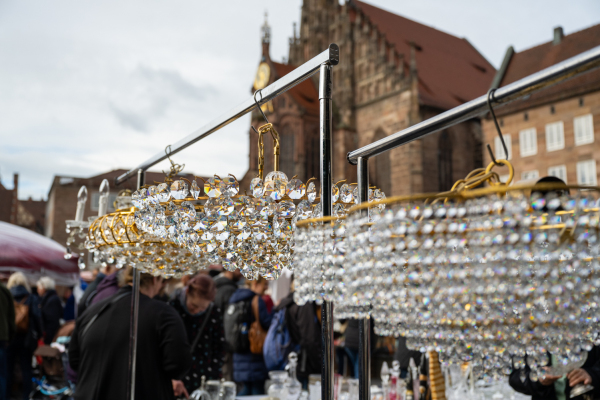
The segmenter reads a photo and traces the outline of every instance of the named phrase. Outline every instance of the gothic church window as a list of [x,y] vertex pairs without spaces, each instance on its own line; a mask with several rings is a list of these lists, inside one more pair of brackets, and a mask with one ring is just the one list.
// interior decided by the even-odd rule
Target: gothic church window
[[444,130],[440,135],[438,141],[438,191],[445,191],[450,190],[453,184],[452,169],[452,142],[448,131]]
[[294,161],[295,157],[295,136],[289,125],[285,125],[279,132],[280,136],[280,170],[282,171],[290,178],[295,175],[295,165]]

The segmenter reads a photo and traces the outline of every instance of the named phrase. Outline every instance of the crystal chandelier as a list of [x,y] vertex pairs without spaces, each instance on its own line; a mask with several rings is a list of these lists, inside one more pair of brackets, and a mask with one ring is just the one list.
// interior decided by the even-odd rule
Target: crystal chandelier
[[[320,201],[313,177],[305,183],[295,177],[289,178],[279,169],[279,136],[272,124],[268,123],[258,128],[259,175],[251,181],[249,193],[239,194],[239,181],[232,175],[223,178],[216,176],[203,181],[203,197],[196,179],[192,182],[185,179],[173,180],[182,167],[172,163],[172,172],[164,183],[144,188],[134,193],[131,200],[138,209],[135,215],[136,225],[143,231],[173,242],[188,249],[198,257],[205,257],[209,263],[222,265],[228,270],[239,269],[246,278],[253,279],[260,275],[268,279],[277,279],[284,268],[293,269],[293,232],[298,220],[322,216]],[[274,141],[274,170],[264,177],[264,145],[263,138],[264,134],[270,134]],[[340,188],[335,184],[332,188],[332,200],[336,203],[341,196],[350,202],[353,197],[352,189],[347,184]],[[345,208],[336,205],[336,211],[339,215]]]
[[[512,367],[519,369],[529,365],[531,380],[536,381],[543,372],[539,368],[548,364],[547,351],[556,356],[562,365],[579,363],[593,344],[600,344],[597,325],[600,300],[600,267],[598,241],[599,210],[598,206],[599,188],[544,184],[510,187],[498,184],[482,189],[469,189],[493,177],[492,164],[482,173],[470,177],[460,190],[442,194],[389,199],[383,202],[388,208],[371,223],[355,209],[346,220],[346,284],[354,295],[353,302],[365,306],[376,322],[376,332],[383,335],[404,335],[411,348],[436,350],[447,360],[470,361],[490,374],[509,373]],[[355,317],[364,317],[365,313],[356,312]]]
[[[375,318],[377,334],[406,336],[408,345],[413,349],[438,351],[444,362],[472,361],[474,368],[490,377],[510,372],[512,368],[530,367],[530,378],[535,381],[542,375],[541,367],[548,364],[547,351],[557,356],[561,367],[579,365],[594,344],[599,345],[598,310],[600,302],[600,250],[598,246],[599,206],[600,188],[569,186],[562,184],[539,183],[534,186],[511,186],[500,184],[492,164],[487,169],[475,171],[448,193],[399,197],[356,206],[349,211],[346,219],[330,217],[307,220],[298,223],[295,254],[297,287],[295,298],[297,302],[334,300],[339,318]],[[502,159],[497,161],[510,167],[510,180],[514,173],[511,165]],[[367,208],[378,212],[362,213]],[[487,182],[489,187],[476,189]]]
[[[295,288],[294,299],[297,304],[302,305],[313,300],[319,304],[323,301],[333,301],[337,304],[334,310],[337,319],[353,318],[355,313],[363,306],[352,300],[352,294],[347,289],[345,261],[346,246],[345,239],[346,234],[344,220],[349,209],[359,202],[357,184],[344,184],[340,190],[340,197],[335,198],[333,206],[334,215],[329,217],[317,217],[297,222],[297,227],[294,237],[296,246],[294,256],[295,268]],[[385,193],[374,187],[368,190],[368,202],[380,201],[385,199]],[[368,208],[368,219],[372,220],[385,209],[384,204]],[[341,181],[333,186],[335,192]]]

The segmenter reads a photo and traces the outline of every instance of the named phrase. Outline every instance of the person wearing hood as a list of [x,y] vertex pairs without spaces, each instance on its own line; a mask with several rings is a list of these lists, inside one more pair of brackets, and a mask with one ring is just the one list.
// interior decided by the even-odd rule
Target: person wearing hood
[[[73,398],[77,400],[127,400],[128,380],[131,299],[132,295],[133,267],[129,264],[121,275],[120,287],[115,295],[90,306],[76,321],[69,348],[69,365],[78,375],[78,381]],[[180,317],[174,309],[166,303],[153,299],[163,286],[163,279],[146,273],[140,273],[138,331],[136,365],[135,398],[147,400],[173,400],[184,393],[172,381],[182,379],[191,366],[192,356],[184,325]]]
[[89,303],[92,305],[97,303],[115,294],[119,289],[119,277],[123,269],[120,269],[107,276],[97,285],[96,289],[96,293]]
[[208,274],[197,274],[189,280],[181,292],[168,302],[181,317],[186,329],[188,340],[192,345],[192,366],[182,381],[176,381],[173,386],[183,384],[188,395],[201,386],[201,377],[205,376],[207,380],[220,380],[222,376],[222,369],[225,344],[222,312],[213,303],[216,292],[215,282]]
[[79,299],[77,307],[77,316],[82,315],[89,306],[91,305],[94,298],[97,294],[98,287],[101,282],[108,276],[117,271],[116,265],[112,264],[108,264],[100,270],[98,270],[98,273],[95,278],[86,288],[81,298]]
[[[240,271],[236,269],[235,271],[224,271],[222,272],[214,278],[217,292],[214,301],[215,306],[220,309],[223,314],[228,306],[230,298],[238,288],[238,282],[242,279],[242,275]],[[222,369],[223,378],[229,381],[233,381],[233,353],[228,348],[226,343],[224,363]]]
[[37,347],[37,343],[42,334],[42,329],[39,305],[39,300],[36,295],[32,294],[28,281],[24,274],[20,272],[15,272],[10,277],[7,286],[14,300],[15,308],[19,307],[27,313],[27,322],[17,326],[16,333],[7,350],[8,370],[8,379],[7,379],[9,391],[14,385],[15,373],[15,366],[18,362],[21,371],[22,381],[22,398],[27,400],[32,389],[32,359],[34,351]]
[[50,346],[60,326],[60,320],[63,315],[63,307],[59,297],[55,289],[55,281],[49,277],[41,277],[37,283],[37,289],[38,293],[41,298],[40,304],[43,332],[44,330],[44,343]]
[[[263,354],[255,354],[248,352],[246,353],[233,353],[233,378],[235,382],[243,383],[243,388],[237,396],[264,394],[264,384],[269,374],[264,361]],[[264,330],[268,331],[272,318],[272,314],[268,312],[266,304],[262,298],[266,285],[266,280],[261,277],[254,281],[247,281],[249,288],[240,288],[235,291],[229,300],[229,304],[234,304],[240,302],[247,302],[251,304],[256,295],[258,298],[258,307],[259,323]],[[248,320],[251,325],[255,320],[254,314],[252,307],[248,307]]]

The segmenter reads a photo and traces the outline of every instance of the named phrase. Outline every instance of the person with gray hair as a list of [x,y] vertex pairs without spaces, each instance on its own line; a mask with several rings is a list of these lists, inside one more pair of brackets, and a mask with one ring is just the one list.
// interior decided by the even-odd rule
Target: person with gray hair
[[60,320],[63,315],[63,307],[59,297],[55,289],[55,281],[49,277],[43,277],[38,280],[37,285],[38,294],[41,298],[40,306],[43,330],[44,334],[44,343],[48,345],[52,343],[54,337],[60,327]]
[[13,315],[16,333],[8,346],[7,355],[8,374],[7,379],[8,398],[15,398],[17,394],[9,392],[18,387],[18,374],[15,374],[17,364],[21,372],[21,394],[23,399],[28,399],[32,388],[32,357],[38,341],[42,334],[39,305],[39,300],[37,296],[32,293],[26,276],[20,272],[15,272],[10,277],[7,285],[14,300],[15,313]]

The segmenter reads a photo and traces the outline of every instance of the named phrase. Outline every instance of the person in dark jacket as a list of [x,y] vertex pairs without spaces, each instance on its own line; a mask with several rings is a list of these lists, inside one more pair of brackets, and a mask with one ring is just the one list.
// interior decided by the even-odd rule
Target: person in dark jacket
[[[264,385],[268,376],[268,372],[262,354],[255,354],[249,352],[245,353],[233,353],[233,380],[239,383],[243,383],[243,387],[238,396],[264,394]],[[265,303],[261,296],[248,288],[238,288],[231,297],[229,303],[232,304],[243,301],[251,303],[254,297],[258,295],[258,306],[259,322],[262,328],[267,331],[271,325],[272,315],[268,311]],[[255,321],[254,313],[252,307],[248,307],[250,324]]]
[[30,287],[24,274],[17,272],[12,274],[9,280],[8,285],[11,294],[15,302],[25,305],[28,309],[28,322],[26,331],[21,332],[17,331],[11,343],[9,344],[7,353],[8,365],[8,388],[14,387],[15,380],[15,368],[18,363],[21,372],[22,380],[22,398],[27,400],[32,389],[31,378],[32,380],[32,360],[33,354],[37,346],[38,339],[42,337],[42,328],[38,297],[30,292]]
[[[228,306],[230,298],[238,288],[238,283],[241,279],[242,275],[239,270],[235,270],[234,272],[224,271],[214,278],[217,292],[214,301],[215,305],[224,313]],[[223,378],[229,381],[233,381],[233,353],[228,350],[226,345],[226,350],[224,362],[222,369]]]
[[60,321],[63,316],[63,307],[59,297],[55,290],[55,281],[51,278],[47,277],[43,277],[38,280],[37,287],[38,293],[41,298],[40,306],[42,321],[42,326],[44,334],[44,343],[48,345],[51,344],[56,333],[60,327]]
[[188,340],[194,347],[192,351],[192,366],[183,379],[183,383],[188,395],[201,386],[201,377],[205,376],[208,380],[220,380],[222,376],[222,368],[225,351],[223,320],[223,315],[220,309],[215,306],[213,302],[216,292],[216,287],[212,278],[205,274],[198,274],[191,279],[183,291],[169,302],[181,317],[186,329]]
[[9,290],[0,281],[0,399],[6,399],[7,395],[8,369],[7,350],[8,345],[12,340],[16,332],[14,300]]
[[[78,374],[78,382],[74,396],[74,400],[128,400],[127,393],[130,317],[133,268],[129,265],[122,276],[122,286],[115,295],[91,306],[77,319],[75,329],[72,335],[69,350],[69,364]],[[166,303],[151,299],[159,292],[162,285],[162,279],[142,272],[140,279],[139,327],[136,365],[137,365],[135,398],[141,400],[171,400],[183,393],[180,387],[176,387],[172,381],[181,379],[192,364],[190,347],[182,320],[174,309]],[[98,315],[89,329],[85,327]]]
[[280,301],[279,305],[275,309],[275,313],[286,307],[285,319],[287,328],[289,332],[292,342],[300,345],[298,366],[296,375],[306,389],[308,381],[308,376],[312,374],[320,374],[322,361],[322,339],[321,325],[318,312],[319,308],[313,301],[299,307],[293,300],[294,293],[293,291]]
[[[531,400],[546,400],[569,399],[571,389],[578,384],[590,384],[595,388],[584,395],[592,395],[592,398],[599,398],[600,394],[600,347],[594,346],[588,353],[587,358],[582,367],[572,371],[564,377],[548,375],[537,381],[532,381],[529,376],[530,368],[525,366],[525,375],[523,380],[521,370],[513,370],[509,378],[509,383],[512,388],[518,392],[531,396]],[[572,398],[576,400],[583,400],[585,396],[583,395]],[[551,356],[551,366],[556,363],[555,357]]]

